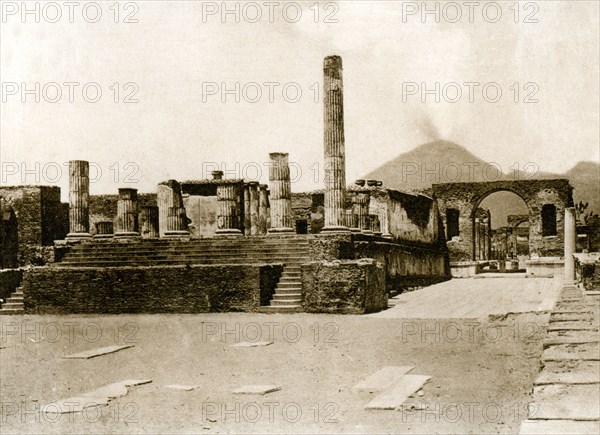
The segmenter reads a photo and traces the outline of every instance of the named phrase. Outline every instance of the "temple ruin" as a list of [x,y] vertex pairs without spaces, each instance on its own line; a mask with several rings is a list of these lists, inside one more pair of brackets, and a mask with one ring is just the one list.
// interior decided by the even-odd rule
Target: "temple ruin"
[[[269,185],[252,180],[224,178],[222,171],[213,171],[211,179],[158,181],[156,192],[140,194],[136,189],[120,188],[115,195],[91,195],[88,161],[69,162],[69,204],[61,204],[58,186],[24,186],[0,187],[0,259],[3,277],[0,298],[7,299],[2,312],[51,313],[184,313],[235,311],[363,313],[386,309],[389,295],[456,277],[470,276],[495,263],[500,271],[511,269],[517,257],[518,226],[528,223],[526,272],[538,275],[560,268],[573,279],[574,227],[572,189],[567,179],[434,184],[431,196],[387,188],[379,179],[346,182],[342,59],[335,55],[324,59],[324,159],[325,177],[324,188],[309,192],[292,192],[288,153],[270,152]],[[509,216],[507,229],[492,230],[490,212],[479,207],[487,195],[503,190],[514,192],[526,202],[529,214]],[[22,292],[13,293],[20,284]]]

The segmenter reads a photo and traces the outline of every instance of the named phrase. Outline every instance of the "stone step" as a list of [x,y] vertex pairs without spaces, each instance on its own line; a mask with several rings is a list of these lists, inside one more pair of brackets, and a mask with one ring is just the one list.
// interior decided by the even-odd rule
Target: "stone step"
[[296,288],[284,289],[276,289],[274,294],[279,294],[283,295],[290,294],[301,294],[302,292],[302,288],[300,287]]
[[303,263],[310,260],[305,257],[299,257],[277,258],[278,257],[245,259],[232,257],[228,258],[189,258],[171,259],[162,259],[154,260],[150,259],[130,260],[117,260],[113,259],[107,260],[90,259],[79,261],[64,261],[59,263],[55,263],[56,266],[61,267],[78,266],[82,267],[125,266],[152,265],[201,264],[211,265],[222,264],[233,264],[280,263]]
[[288,281],[282,282],[280,281],[277,286],[278,289],[300,288],[302,287],[302,282],[300,281]]
[[18,303],[23,304],[24,300],[25,299],[21,296],[13,297],[12,295],[6,299],[6,303]]
[[274,299],[272,300],[271,301],[271,306],[296,306],[300,305],[302,301],[301,299],[297,299],[281,300]]
[[24,314],[24,309],[11,309],[4,308],[0,309],[0,315],[9,315],[20,314]]
[[279,300],[283,301],[288,300],[301,300],[302,298],[302,294],[298,292],[293,292],[295,293],[275,293],[272,300]]
[[118,243],[102,245],[91,244],[73,247],[68,251],[71,253],[78,253],[94,251],[105,251],[109,252],[120,251],[143,251],[166,250],[209,250],[213,251],[233,249],[244,249],[248,250],[253,249],[257,250],[276,249],[286,249],[290,248],[303,249],[309,249],[309,243],[292,243],[268,244],[255,244],[247,242],[242,243],[230,244],[221,242],[211,244],[187,243],[183,243],[168,245],[150,245],[141,243]]
[[280,305],[278,306],[266,306],[260,307],[258,311],[262,313],[274,314],[281,313],[298,313],[303,312],[302,305],[290,305],[286,306]]
[[13,309],[23,308],[23,303],[21,302],[6,302],[2,304],[2,308]]

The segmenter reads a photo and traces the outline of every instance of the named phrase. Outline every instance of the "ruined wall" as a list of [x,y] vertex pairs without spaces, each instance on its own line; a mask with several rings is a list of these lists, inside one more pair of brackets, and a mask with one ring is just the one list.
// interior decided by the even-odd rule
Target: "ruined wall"
[[103,314],[136,313],[192,313],[237,311],[256,312],[261,302],[261,284],[274,288],[274,278],[277,274],[276,266],[240,265],[214,266],[194,265],[186,266],[88,268],[64,268],[48,267],[36,268],[26,271],[23,278],[25,312],[33,314],[82,314],[86,313]]
[[303,299],[303,307],[306,312],[334,313],[347,314],[360,314],[377,311],[387,308],[387,292],[385,286],[385,271],[383,265],[372,260],[360,260],[356,261],[313,262],[302,265]]
[[187,217],[191,220],[189,227],[192,237],[212,237],[216,235],[217,225],[218,205],[216,196],[206,196],[184,195],[183,202],[186,212]]
[[[313,201],[312,194],[308,193],[291,193],[291,205],[294,222],[302,221],[306,221],[308,226],[308,233],[312,233],[312,227],[311,222],[313,218]],[[320,219],[323,220],[323,212],[321,209],[321,215]],[[319,227],[322,228],[322,223]]]
[[396,238],[402,241],[410,241],[433,244],[438,241],[438,222],[437,209],[434,205],[434,200],[424,196],[410,194],[391,190],[387,194],[388,198],[390,233]]
[[[5,186],[0,188],[0,197],[4,198],[4,211],[12,209],[16,218],[17,232],[17,261],[19,266],[32,265],[43,265],[53,260],[53,251],[51,245],[55,239],[64,238],[68,229],[68,210],[60,201],[60,188],[52,186]],[[8,247],[4,246],[3,251]]]
[[409,287],[429,285],[446,280],[450,278],[449,258],[445,246],[431,246],[424,244],[415,244],[401,243],[373,236],[366,236],[358,234],[351,235],[316,235],[309,240],[309,254],[312,261],[322,261],[329,262],[340,259],[344,260],[373,259],[384,266],[386,281],[386,288],[390,291],[401,291]]
[[[90,195],[89,199],[90,231],[91,234],[96,234],[95,223],[102,221],[114,221],[117,214],[117,203],[119,198],[118,194],[105,194],[103,195]],[[138,195],[138,207],[140,208],[146,206],[157,206],[157,195],[154,193],[143,193]]]
[[[555,179],[551,180],[533,180],[501,181],[474,183],[457,183],[433,184],[434,197],[438,202],[440,214],[445,224],[447,217],[446,210],[450,208],[459,210],[459,222],[460,236],[453,242],[451,261],[459,261],[466,258],[474,260],[473,231],[473,219],[475,211],[483,199],[493,193],[500,191],[510,191],[521,197],[527,205],[529,212],[529,251],[531,256],[562,256],[564,236],[564,208],[573,206],[572,189],[567,179]],[[542,236],[542,207],[546,204],[553,204],[556,208],[556,235],[550,236]]]

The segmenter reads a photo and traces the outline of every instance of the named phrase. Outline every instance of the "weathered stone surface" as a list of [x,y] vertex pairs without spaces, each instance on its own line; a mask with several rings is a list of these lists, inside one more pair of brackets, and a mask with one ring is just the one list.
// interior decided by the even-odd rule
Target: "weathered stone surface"
[[403,404],[408,398],[422,387],[430,378],[430,376],[420,375],[404,375],[391,387],[376,397],[367,404],[365,409],[370,410],[394,410]]
[[239,347],[243,348],[254,347],[258,347],[267,346],[273,344],[273,341],[264,341],[252,342],[244,341],[232,345],[232,347]]
[[599,421],[583,421],[559,419],[553,419],[551,420],[526,420],[521,424],[520,435],[537,435],[560,434],[578,434],[582,435],[587,434],[598,434],[600,427]]
[[26,271],[23,282],[25,288],[24,303],[26,312],[39,314],[46,313],[58,314],[75,313],[186,313],[240,311],[256,311],[260,304],[262,286],[273,286],[272,265],[194,265],[190,266],[119,267],[101,268],[38,268]]
[[556,384],[539,386],[534,388],[534,394],[537,411],[529,417],[532,420],[559,419],[590,420],[598,420],[600,413],[600,403],[597,399],[600,390],[598,384],[590,385],[570,385]]
[[304,311],[313,312],[346,313],[364,313],[382,310],[387,307],[387,291],[385,285],[385,271],[383,265],[371,259],[352,261],[314,262],[302,265],[303,303]]
[[355,385],[352,389],[353,393],[366,392],[371,392],[371,393],[384,391],[399,380],[403,376],[415,367],[410,366],[387,366],[372,374]]

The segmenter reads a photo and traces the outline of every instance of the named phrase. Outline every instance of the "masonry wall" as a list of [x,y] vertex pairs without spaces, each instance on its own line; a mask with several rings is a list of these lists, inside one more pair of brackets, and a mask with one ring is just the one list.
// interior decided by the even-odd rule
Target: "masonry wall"
[[[89,202],[90,228],[90,234],[96,234],[95,223],[102,221],[114,221],[117,214],[117,203],[119,198],[118,194],[107,194],[103,195],[90,195]],[[138,195],[138,204],[139,208],[146,206],[157,206],[157,195],[154,193],[143,193]]]
[[202,237],[212,237],[216,236],[218,211],[217,196],[211,196],[183,195],[183,201],[187,217],[192,221],[189,225],[189,229],[193,237],[201,238]]
[[73,268],[41,267],[28,270],[23,277],[25,312],[31,314],[81,314],[158,313],[189,313],[241,311],[246,312],[257,312],[261,299],[261,283],[267,291],[272,291],[280,270],[275,266],[245,265],[212,266],[195,265],[185,266],[91,268]]
[[309,240],[309,252],[312,261],[330,262],[336,260],[346,260],[373,259],[384,266],[385,284],[388,291],[402,291],[409,287],[430,285],[450,279],[450,270],[448,253],[444,246],[402,243],[388,240],[379,237],[359,235],[317,235]]
[[53,251],[51,246],[54,240],[64,238],[68,229],[68,208],[60,202],[60,188],[52,186],[5,186],[0,188],[0,195],[3,199],[5,212],[10,209],[14,210],[17,228],[17,262],[19,266],[32,265],[43,265],[53,260]]
[[303,299],[303,308],[307,312],[350,314],[360,314],[378,311],[387,308],[387,294],[385,282],[385,270],[383,265],[372,260],[344,261],[337,260],[330,262],[313,262],[302,265]]

